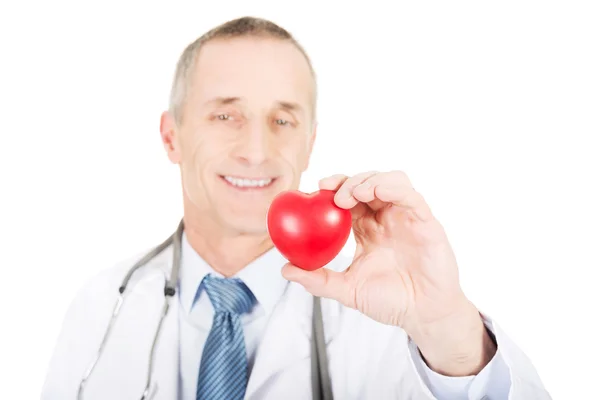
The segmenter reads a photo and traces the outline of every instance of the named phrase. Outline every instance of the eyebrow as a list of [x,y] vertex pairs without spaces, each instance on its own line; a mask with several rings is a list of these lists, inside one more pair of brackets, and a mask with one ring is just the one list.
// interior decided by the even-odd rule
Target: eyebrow
[[304,110],[303,110],[302,106],[301,106],[297,103],[282,101],[277,102],[277,103],[279,107],[287,111],[293,112],[297,112],[302,114]]
[[[277,101],[276,103],[278,107],[284,110],[292,112],[296,112],[301,114],[305,113],[303,107],[299,104],[294,102],[284,101]],[[241,101],[241,97],[227,97],[217,96],[206,102],[206,104],[210,104],[225,105],[233,104]]]
[[215,97],[206,102],[206,104],[210,104],[227,105],[235,103],[240,101],[240,97]]

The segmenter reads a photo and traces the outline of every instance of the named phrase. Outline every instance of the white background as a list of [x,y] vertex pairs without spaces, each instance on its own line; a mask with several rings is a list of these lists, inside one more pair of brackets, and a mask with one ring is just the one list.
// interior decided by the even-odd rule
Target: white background
[[467,293],[480,309],[492,316],[531,358],[554,399],[595,399],[600,359],[598,273],[600,265],[600,145],[600,15],[593,1],[421,2],[415,4],[369,1],[367,8],[329,2],[327,6],[300,2],[131,2],[3,2],[0,11],[0,109],[2,134],[0,226],[3,282],[1,292],[0,399],[38,399],[46,369],[67,305],[85,280],[114,263],[162,240],[175,228],[182,211],[177,167],[169,163],[159,142],[159,114],[166,106],[171,77],[179,54],[187,44],[216,24],[247,14],[272,19],[294,33],[312,57],[320,85],[320,128],[312,165],[304,178],[302,190],[314,191],[318,178],[334,173],[351,174],[373,169],[406,171],[448,231],[460,262],[462,282]]

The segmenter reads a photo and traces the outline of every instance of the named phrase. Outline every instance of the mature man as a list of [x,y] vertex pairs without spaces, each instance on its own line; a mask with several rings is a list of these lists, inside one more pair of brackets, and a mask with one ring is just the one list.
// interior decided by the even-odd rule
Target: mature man
[[128,262],[106,271],[85,286],[70,308],[51,362],[42,399],[132,399],[140,397],[158,399],[300,399],[323,398],[352,399],[510,399],[529,400],[550,398],[528,359],[487,316],[482,316],[460,289],[457,264],[445,232],[404,172],[366,172],[350,177],[337,175],[321,179],[319,187],[336,191],[335,204],[352,212],[357,251],[353,261],[338,257],[323,269],[309,272],[292,265],[272,246],[264,218],[272,199],[283,190],[297,188],[309,161],[316,133],[316,78],[307,54],[288,32],[267,20],[243,17],[218,26],[186,47],[176,68],[169,111],[162,114],[160,132],[169,159],[180,166],[185,214],[177,234],[142,265],[122,288],[124,302],[118,304],[118,318],[111,320],[118,289],[132,264]]

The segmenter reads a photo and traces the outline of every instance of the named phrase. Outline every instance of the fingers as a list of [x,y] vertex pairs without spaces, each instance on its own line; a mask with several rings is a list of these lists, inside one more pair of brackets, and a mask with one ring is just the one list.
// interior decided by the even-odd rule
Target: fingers
[[307,271],[288,263],[282,269],[282,274],[284,278],[290,281],[298,283],[304,287],[310,293],[316,296],[333,299],[347,306],[352,306],[353,296],[351,295],[350,284],[346,281],[344,272],[339,272],[324,268],[313,271]]
[[407,175],[401,171],[381,172],[370,171],[350,177],[343,175],[335,175],[321,181],[319,186],[332,190],[337,190],[335,201],[339,207],[349,209],[354,207],[359,203],[365,203],[375,210],[391,203],[396,206],[411,210],[415,217],[423,221],[429,220],[433,216],[430,209],[422,195],[415,191]]
[[376,174],[363,181],[363,182],[355,187],[352,192],[352,196],[357,200],[364,203],[370,203],[371,206],[376,205],[376,209],[380,208],[389,203],[377,197],[375,188],[379,187],[396,186],[406,185],[406,182],[408,182],[408,178],[401,173],[397,172],[385,172]]
[[385,186],[377,186],[375,189],[375,195],[384,202],[391,203],[399,207],[402,207],[411,210],[414,216],[418,219],[424,222],[432,219],[433,217],[431,209],[421,194],[411,188],[403,187],[397,188]]
[[378,174],[365,181],[354,189],[353,196],[358,200],[362,202],[373,202],[374,199],[380,200],[384,204],[393,204],[399,207],[410,210],[419,220],[426,221],[432,218],[432,213],[430,208],[421,194],[414,190],[411,183],[406,175],[399,171],[393,171],[391,172]]
[[391,172],[387,172],[379,173],[370,177],[354,188],[352,194],[359,202],[371,202],[378,199],[384,202],[390,202],[387,200],[383,200],[376,194],[383,189],[384,191],[388,188],[392,188],[395,190],[405,190],[414,191],[408,177],[403,173],[399,171],[393,171]]
[[319,189],[324,190],[328,190],[337,191],[342,184],[344,183],[348,176],[341,174],[338,174],[319,180]]
[[352,177],[345,179],[341,184],[337,190],[334,200],[335,202],[340,208],[351,209],[360,201],[353,197],[353,192],[355,188],[369,178],[377,174],[377,171],[371,171],[358,174]]

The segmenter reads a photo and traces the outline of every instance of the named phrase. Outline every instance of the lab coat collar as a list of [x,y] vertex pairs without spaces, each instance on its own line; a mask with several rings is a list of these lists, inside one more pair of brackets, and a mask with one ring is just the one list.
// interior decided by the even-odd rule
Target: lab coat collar
[[[267,315],[270,315],[285,289],[288,282],[281,274],[281,268],[288,262],[276,249],[272,248],[251,262],[236,275],[245,283],[255,296],[259,304]],[[193,249],[184,232],[182,238],[181,267],[179,285],[181,304],[185,312],[189,314],[197,297],[198,289],[204,277],[210,273],[222,278],[222,275],[218,273]]]
[[[120,312],[103,352],[89,381],[83,397],[92,400],[103,400],[109,398],[140,398],[146,383],[146,375],[148,370],[150,350],[159,319],[163,311],[165,298],[163,292],[172,267],[172,247],[170,246],[132,276],[124,295],[125,299],[121,305]],[[178,349],[179,345],[178,324],[179,302],[174,298],[169,298],[169,307],[161,328],[155,351],[150,389],[147,399],[152,400],[176,399],[178,391]],[[97,318],[107,318],[104,313]],[[122,277],[119,273],[119,282]]]

